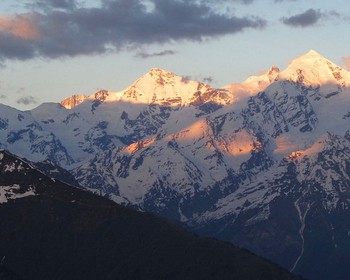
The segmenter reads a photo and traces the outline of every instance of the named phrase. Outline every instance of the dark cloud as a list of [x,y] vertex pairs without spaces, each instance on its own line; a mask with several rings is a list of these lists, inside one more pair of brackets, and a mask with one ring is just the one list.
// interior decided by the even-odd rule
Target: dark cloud
[[[22,60],[33,58],[38,56],[52,58],[68,56],[87,55],[118,51],[125,48],[134,48],[144,45],[156,43],[161,44],[180,40],[201,42],[205,39],[230,34],[234,34],[250,28],[257,29],[265,27],[266,23],[263,19],[255,17],[238,17],[226,15],[219,13],[209,4],[183,0],[148,0],[152,5],[152,9],[141,0],[102,0],[100,7],[90,8],[82,7],[63,10],[52,10],[32,13],[25,15],[18,15],[11,19],[0,17],[0,22],[4,20],[9,28],[0,28],[0,60],[14,58]],[[61,4],[60,8],[75,4],[71,1],[61,1],[49,0],[50,6]],[[25,28],[29,30],[31,35],[19,34]],[[44,0],[36,0],[37,4]]]
[[213,77],[205,77],[202,79],[204,83],[209,84],[211,84],[215,82]]
[[215,79],[212,77],[208,76],[204,77],[201,75],[197,76],[199,77],[195,77],[188,75],[186,76],[182,76],[182,82],[187,83],[189,83],[191,81],[201,81],[206,84],[211,84],[216,83]]
[[134,56],[140,58],[145,59],[153,57],[159,57],[171,55],[175,55],[177,52],[170,50],[164,50],[164,51],[152,53],[143,52],[139,52]]
[[77,4],[75,0],[33,0],[27,4],[27,8],[34,9],[48,10],[49,9],[58,9],[71,10],[76,8],[77,6]]
[[239,2],[243,4],[247,4],[245,5],[253,3],[255,0],[237,0],[237,2]]
[[324,14],[319,11],[321,10],[318,10],[310,9],[300,14],[295,15],[290,17],[285,17],[281,19],[284,24],[294,27],[306,27],[314,25],[323,17],[324,17]]
[[349,16],[338,12],[339,11],[331,10],[333,11],[329,11],[326,15],[328,18],[336,20],[340,20],[344,22],[348,22],[350,21],[350,17]]
[[192,76],[186,75],[188,76],[182,76],[182,82],[187,84],[188,83],[191,81],[192,81]]
[[[225,4],[225,3],[227,4],[238,3],[246,5],[250,4],[256,1],[257,0],[215,0],[216,4]],[[215,1],[209,0],[202,0],[201,2],[203,3],[210,4],[214,2]]]
[[[219,4],[234,4],[238,3],[246,5],[252,4],[253,3],[258,1],[256,0],[216,0],[215,2]],[[276,3],[287,2],[292,2],[301,1],[299,0],[272,0]],[[202,0],[202,2],[209,3],[213,3],[213,1],[211,0]],[[263,0],[265,1],[267,0]]]
[[33,104],[37,104],[38,102],[35,97],[31,96],[25,96],[27,97],[22,97],[17,100],[16,103],[19,104],[28,105]]
[[300,0],[274,0],[275,3],[288,2],[295,2]]

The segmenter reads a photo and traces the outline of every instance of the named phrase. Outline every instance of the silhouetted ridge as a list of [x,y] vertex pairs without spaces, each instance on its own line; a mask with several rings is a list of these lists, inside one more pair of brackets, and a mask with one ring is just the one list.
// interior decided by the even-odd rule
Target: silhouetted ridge
[[180,279],[286,279],[299,279],[284,270],[246,251],[220,241],[197,237],[174,225],[149,213],[142,213],[119,206],[111,201],[66,185],[60,182],[47,177],[26,163],[6,152],[0,152],[0,187],[1,197],[11,198],[6,201],[2,198],[0,206],[0,255],[3,259],[0,275],[5,279],[18,279],[9,272],[13,271],[25,279]]

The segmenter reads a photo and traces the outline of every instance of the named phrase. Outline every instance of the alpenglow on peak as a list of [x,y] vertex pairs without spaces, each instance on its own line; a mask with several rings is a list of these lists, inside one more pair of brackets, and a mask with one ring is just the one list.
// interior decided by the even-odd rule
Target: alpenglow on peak
[[312,49],[308,51],[305,55],[312,56],[316,56],[323,57],[321,54],[316,51]]
[[338,66],[314,50],[310,50],[310,51],[306,53],[293,60],[286,69],[279,74],[278,79],[281,80],[289,80],[295,82],[301,83],[307,86],[311,86],[338,85],[342,87],[346,87],[350,85],[350,73],[344,69]]

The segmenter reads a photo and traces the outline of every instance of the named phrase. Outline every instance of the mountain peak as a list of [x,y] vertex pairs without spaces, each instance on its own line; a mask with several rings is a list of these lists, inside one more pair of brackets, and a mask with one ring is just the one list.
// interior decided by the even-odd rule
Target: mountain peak
[[168,83],[172,83],[178,76],[173,73],[163,69],[159,68],[151,68],[148,72],[139,78],[133,85],[136,86],[146,83],[147,84],[158,84],[163,85]]
[[153,74],[158,74],[169,73],[174,74],[166,70],[161,68],[154,67],[150,69],[148,73]]
[[169,71],[159,68],[151,68],[142,78],[150,76],[155,79],[164,78],[162,77],[169,78],[173,78],[177,76],[173,73]]
[[324,57],[322,55],[315,51],[315,50],[312,49],[308,51],[304,56],[317,56]]
[[165,106],[184,106],[198,104],[193,100],[201,99],[201,102],[209,101],[219,105],[231,103],[233,100],[232,96],[217,90],[207,85],[190,79],[186,77],[182,77],[171,72],[158,68],[151,68],[150,70],[130,86],[123,94],[122,99],[127,102],[133,102],[147,104],[159,104]]
[[309,52],[300,56],[292,61],[287,68],[287,69],[280,73],[278,77],[279,80],[287,80],[295,82],[302,83],[308,86],[338,85],[344,86],[348,86],[350,83],[350,73],[335,64],[314,50],[310,50]]
[[298,57],[291,62],[290,66],[293,65],[298,64],[309,65],[317,63],[320,64],[320,62],[322,63],[326,63],[327,61],[331,62],[324,57],[324,56],[317,52],[313,50],[311,50],[306,53]]
[[267,75],[269,75],[269,76],[275,73],[279,73],[280,71],[279,67],[275,66],[273,66],[268,70]]

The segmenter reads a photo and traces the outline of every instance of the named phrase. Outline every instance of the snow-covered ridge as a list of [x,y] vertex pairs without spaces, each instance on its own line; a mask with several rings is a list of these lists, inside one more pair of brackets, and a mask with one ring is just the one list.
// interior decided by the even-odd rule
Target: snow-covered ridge
[[252,76],[246,79],[244,82],[231,84],[223,87],[223,89],[228,90],[239,100],[243,99],[247,97],[255,95],[259,92],[264,90],[272,83],[273,83],[280,72],[280,69],[276,66],[272,66],[269,70],[262,74],[258,76]]
[[262,91],[272,84],[277,81],[289,81],[300,84],[306,87],[311,86],[315,88],[320,88],[321,93],[328,94],[341,90],[350,86],[350,73],[346,70],[338,66],[320,54],[313,50],[310,51],[293,60],[285,70],[281,71],[277,66],[273,66],[266,72],[258,76],[251,76],[243,82],[227,85],[222,88],[231,91],[238,100],[253,96]]
[[108,103],[123,102],[131,104],[157,104],[163,106],[186,106],[209,102],[213,102],[219,105],[227,105],[256,94],[264,90],[276,81],[290,81],[300,83],[305,86],[322,87],[321,92],[330,93],[350,86],[350,73],[330,61],[315,51],[311,49],[309,52],[293,60],[285,70],[281,71],[277,66],[273,66],[266,72],[258,76],[251,76],[241,83],[230,84],[219,89],[215,89],[205,84],[182,77],[168,71],[158,68],[153,68],[127,88],[121,91],[101,90],[91,95],[74,95],[63,100],[61,104],[68,109],[72,109],[85,101]]
[[93,101],[97,101],[105,103],[122,102],[134,104],[156,104],[164,106],[185,106],[194,105],[207,102],[213,102],[219,105],[225,105],[233,102],[235,99],[228,91],[221,89],[215,89],[209,86],[199,82],[188,80],[187,78],[181,77],[171,72],[158,68],[152,68],[150,71],[137,80],[130,86],[124,90],[118,91],[101,90],[89,96],[83,95],[74,95],[63,100],[61,104],[68,109],[71,109],[87,100]]

